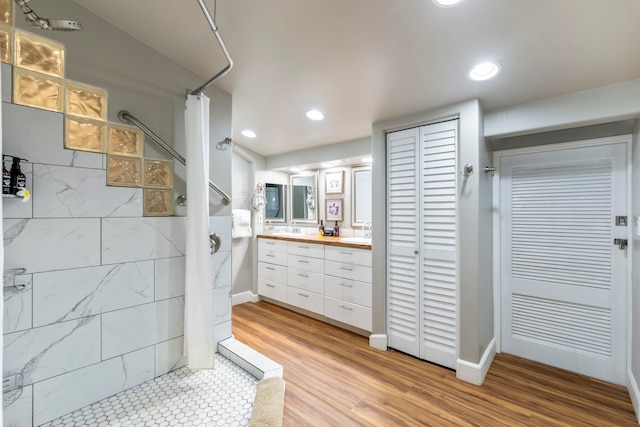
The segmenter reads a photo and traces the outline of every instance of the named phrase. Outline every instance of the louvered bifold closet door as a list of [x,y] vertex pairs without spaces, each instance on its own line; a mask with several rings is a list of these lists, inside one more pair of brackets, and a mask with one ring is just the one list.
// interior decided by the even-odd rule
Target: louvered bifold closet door
[[417,220],[419,203],[417,164],[419,141],[419,129],[416,128],[387,134],[387,301],[388,346],[418,357],[420,348],[419,335],[419,274],[417,253],[419,249],[419,233]]
[[626,144],[606,145],[509,156],[502,159],[500,165],[501,229],[502,351],[620,384],[625,382],[625,323],[626,251],[614,245],[614,238],[626,238],[627,226],[616,226],[615,216],[626,216]]
[[421,208],[420,212],[421,230],[420,270],[421,280],[421,358],[454,369],[457,361],[456,345],[457,341],[457,317],[456,300],[457,278],[456,211],[456,144],[457,121],[450,121],[421,127],[420,170]]

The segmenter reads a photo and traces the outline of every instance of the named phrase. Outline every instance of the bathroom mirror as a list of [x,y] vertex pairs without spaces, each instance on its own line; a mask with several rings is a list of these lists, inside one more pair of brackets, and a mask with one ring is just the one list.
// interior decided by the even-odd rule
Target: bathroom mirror
[[356,167],[352,168],[352,226],[362,226],[366,223],[371,223],[372,213],[372,179],[371,168],[367,166],[365,167]]
[[290,180],[290,200],[291,212],[290,216],[291,220],[301,223],[318,223],[317,182],[318,172],[310,172],[291,175]]
[[268,220],[272,222],[285,222],[286,220],[285,214],[286,210],[286,185],[270,183],[265,183],[265,190],[264,188],[265,196],[265,220]]

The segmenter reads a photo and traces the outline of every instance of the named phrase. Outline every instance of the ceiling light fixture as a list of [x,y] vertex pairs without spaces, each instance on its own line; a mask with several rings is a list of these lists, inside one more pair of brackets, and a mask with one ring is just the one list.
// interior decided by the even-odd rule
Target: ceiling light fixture
[[240,133],[246,137],[251,138],[256,138],[256,133],[251,130],[244,130]]
[[464,0],[434,0],[435,4],[441,7],[452,7],[457,5],[461,3]]
[[491,62],[485,62],[476,65],[469,71],[468,76],[471,80],[481,81],[490,79],[496,76],[500,71],[500,67],[498,64]]
[[325,119],[323,113],[317,110],[310,110],[306,112],[306,115],[309,119],[317,121]]

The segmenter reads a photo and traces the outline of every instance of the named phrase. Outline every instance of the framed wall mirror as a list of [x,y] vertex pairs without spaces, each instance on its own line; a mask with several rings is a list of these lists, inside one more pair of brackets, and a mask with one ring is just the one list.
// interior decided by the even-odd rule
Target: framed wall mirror
[[352,216],[352,226],[357,227],[362,227],[367,223],[371,224],[372,216],[372,176],[370,166],[365,166],[361,167],[356,167],[352,168],[352,204],[351,208]]
[[317,193],[318,173],[316,172],[301,173],[290,176],[290,216],[291,220],[301,223],[318,223],[318,212]]
[[265,196],[265,220],[268,220],[272,222],[286,222],[286,200],[287,186],[282,184],[265,183],[265,190],[264,188]]

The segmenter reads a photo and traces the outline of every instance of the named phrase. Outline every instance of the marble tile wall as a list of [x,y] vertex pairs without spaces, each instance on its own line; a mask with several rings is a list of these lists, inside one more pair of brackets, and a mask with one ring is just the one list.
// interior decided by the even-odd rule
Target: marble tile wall
[[[185,217],[142,217],[142,189],[106,186],[105,155],[63,149],[64,114],[10,104],[3,98],[3,153],[29,159],[21,166],[33,196],[26,204],[16,199],[3,199],[3,225],[6,269],[24,267],[27,273],[4,279],[4,376],[21,372],[25,378],[22,394],[4,410],[4,426],[38,425],[186,365],[187,360],[183,355],[184,283],[186,227]],[[209,229],[222,237],[222,247],[210,258],[213,271],[215,342],[231,337],[231,216],[212,216]],[[4,96],[7,67],[2,63]]]

